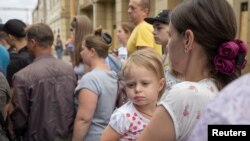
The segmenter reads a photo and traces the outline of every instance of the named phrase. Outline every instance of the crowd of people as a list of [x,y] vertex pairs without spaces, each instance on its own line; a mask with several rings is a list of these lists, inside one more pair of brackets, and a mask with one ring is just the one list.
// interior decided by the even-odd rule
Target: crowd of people
[[[124,21],[117,28],[117,37],[120,44],[114,52],[112,45],[113,37],[101,27],[93,27],[92,21],[85,15],[78,15],[73,18],[70,24],[71,37],[63,44],[60,35],[54,35],[50,27],[44,23],[37,23],[27,26],[23,21],[13,18],[0,26],[0,141],[119,141],[135,140],[140,141],[159,141],[163,140],[178,141],[199,141],[207,140],[208,132],[207,124],[250,124],[249,112],[245,110],[249,105],[249,74],[241,77],[242,71],[246,66],[247,44],[243,41],[236,38],[237,28],[235,13],[229,3],[225,0],[188,0],[184,1],[171,10],[165,9],[160,12],[154,17],[149,17],[150,7],[150,0],[129,0],[128,9],[128,14],[132,22]],[[66,46],[72,64],[62,61],[63,45]],[[57,57],[53,55],[55,50]],[[224,110],[225,106],[228,110]]]

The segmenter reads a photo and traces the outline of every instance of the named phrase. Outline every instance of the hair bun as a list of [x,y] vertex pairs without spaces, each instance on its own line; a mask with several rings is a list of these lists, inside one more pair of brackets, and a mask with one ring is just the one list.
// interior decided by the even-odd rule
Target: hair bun
[[102,37],[104,41],[108,44],[110,44],[112,41],[112,37],[106,32],[104,33],[103,33]]

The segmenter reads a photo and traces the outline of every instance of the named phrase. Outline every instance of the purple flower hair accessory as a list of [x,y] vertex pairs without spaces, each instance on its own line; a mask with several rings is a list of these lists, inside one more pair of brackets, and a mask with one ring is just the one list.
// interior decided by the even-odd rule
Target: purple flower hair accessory
[[221,57],[217,55],[214,59],[214,63],[217,70],[222,73],[228,75],[229,75],[234,72],[235,66],[235,61],[233,60],[228,60]]
[[242,69],[244,68],[247,62],[245,58],[245,57],[247,53],[247,45],[246,43],[242,41],[237,39],[238,40],[234,40],[223,43],[218,49],[218,53],[215,57],[214,59],[215,69],[224,74],[229,75],[234,72],[234,71],[236,67]]
[[226,42],[221,45],[218,50],[218,55],[226,59],[232,59],[236,57],[239,51],[239,46],[233,41],[228,41],[230,42]]

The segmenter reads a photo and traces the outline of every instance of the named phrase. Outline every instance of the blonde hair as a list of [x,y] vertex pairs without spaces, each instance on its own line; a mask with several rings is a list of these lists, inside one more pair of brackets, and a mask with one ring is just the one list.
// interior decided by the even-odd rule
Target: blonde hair
[[80,55],[82,44],[83,39],[89,34],[91,34],[93,31],[93,25],[91,20],[85,15],[76,15],[78,16],[74,17],[71,23],[71,27],[75,29],[75,33],[74,46],[75,47],[74,52],[74,61],[73,65],[76,66],[78,66],[82,61],[81,55]]
[[[133,67],[144,67],[148,70],[152,71],[158,78],[159,79],[165,78],[164,69],[164,65],[163,67],[161,56],[157,53],[151,48],[144,48],[139,50],[138,50],[130,55],[128,59],[123,63],[121,74],[123,78],[126,78],[130,73],[130,69]],[[164,92],[166,87],[166,83],[164,83],[164,86],[160,92],[158,97],[160,98]]]

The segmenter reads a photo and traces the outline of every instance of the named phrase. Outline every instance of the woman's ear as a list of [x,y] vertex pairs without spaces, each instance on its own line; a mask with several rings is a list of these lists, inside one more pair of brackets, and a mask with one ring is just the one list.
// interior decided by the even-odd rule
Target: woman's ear
[[94,48],[92,48],[90,49],[91,53],[91,57],[92,56],[96,55],[96,52]]
[[188,28],[185,32],[184,38],[185,38],[184,44],[185,48],[184,50],[186,54],[187,53],[193,49],[194,37],[193,31],[189,29]]

